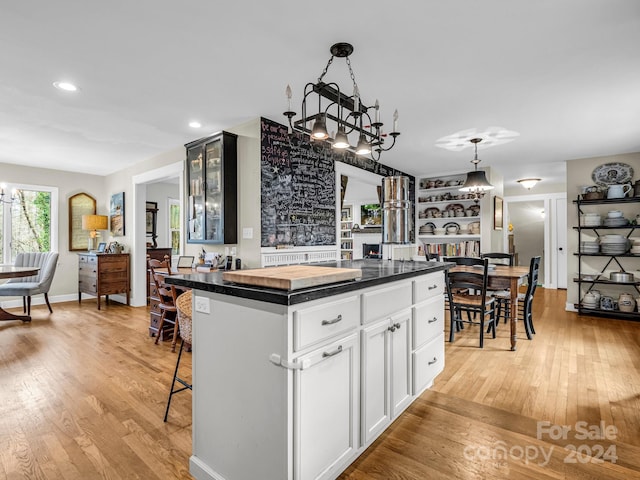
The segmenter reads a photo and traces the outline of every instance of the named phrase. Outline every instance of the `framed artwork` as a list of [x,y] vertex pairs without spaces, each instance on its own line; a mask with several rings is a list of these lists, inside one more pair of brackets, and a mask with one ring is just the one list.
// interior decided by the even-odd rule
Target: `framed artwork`
[[110,202],[110,224],[111,234],[114,236],[125,236],[125,213],[124,192],[112,194]]
[[503,230],[503,198],[496,196],[494,196],[494,230]]
[[69,217],[69,251],[87,251],[89,248],[89,236],[88,232],[82,229],[82,215],[96,215],[96,199],[86,193],[79,193],[70,197],[68,201]]
[[99,243],[97,251],[100,253],[104,253],[106,248],[106,242],[102,242],[100,243]]

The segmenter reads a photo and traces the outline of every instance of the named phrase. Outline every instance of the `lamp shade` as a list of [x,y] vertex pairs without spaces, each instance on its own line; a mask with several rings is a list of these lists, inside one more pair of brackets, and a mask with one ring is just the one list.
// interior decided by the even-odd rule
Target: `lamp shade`
[[95,231],[96,230],[106,230],[108,227],[108,217],[104,215],[82,215],[82,229],[85,230]]
[[495,187],[489,183],[486,178],[485,172],[481,170],[476,170],[474,171],[468,172],[466,180],[463,186],[458,190],[467,192],[484,191],[490,190]]

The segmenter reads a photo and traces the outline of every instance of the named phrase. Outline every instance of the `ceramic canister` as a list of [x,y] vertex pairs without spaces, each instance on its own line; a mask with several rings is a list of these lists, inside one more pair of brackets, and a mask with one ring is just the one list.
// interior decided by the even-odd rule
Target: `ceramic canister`
[[633,312],[635,309],[636,303],[632,295],[628,293],[620,293],[618,300],[618,309],[623,312]]

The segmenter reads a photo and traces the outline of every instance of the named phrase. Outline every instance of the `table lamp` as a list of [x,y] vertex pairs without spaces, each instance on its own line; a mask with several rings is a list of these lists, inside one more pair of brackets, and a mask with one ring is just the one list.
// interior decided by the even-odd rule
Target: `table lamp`
[[97,243],[99,235],[98,230],[106,230],[108,227],[108,217],[104,215],[82,215],[82,230],[90,230],[89,237],[89,251],[97,250]]

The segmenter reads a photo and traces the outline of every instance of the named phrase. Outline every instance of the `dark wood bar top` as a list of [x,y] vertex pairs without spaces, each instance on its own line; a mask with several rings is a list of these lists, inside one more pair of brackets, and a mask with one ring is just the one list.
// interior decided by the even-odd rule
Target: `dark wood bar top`
[[301,289],[293,291],[279,290],[270,288],[236,284],[223,280],[222,272],[200,273],[195,272],[187,275],[174,275],[167,277],[165,282],[194,289],[239,297],[283,305],[293,305],[309,301],[353,291],[444,270],[454,264],[435,262],[394,261],[371,259],[344,261],[316,264],[325,267],[355,268],[363,271],[360,279]]

